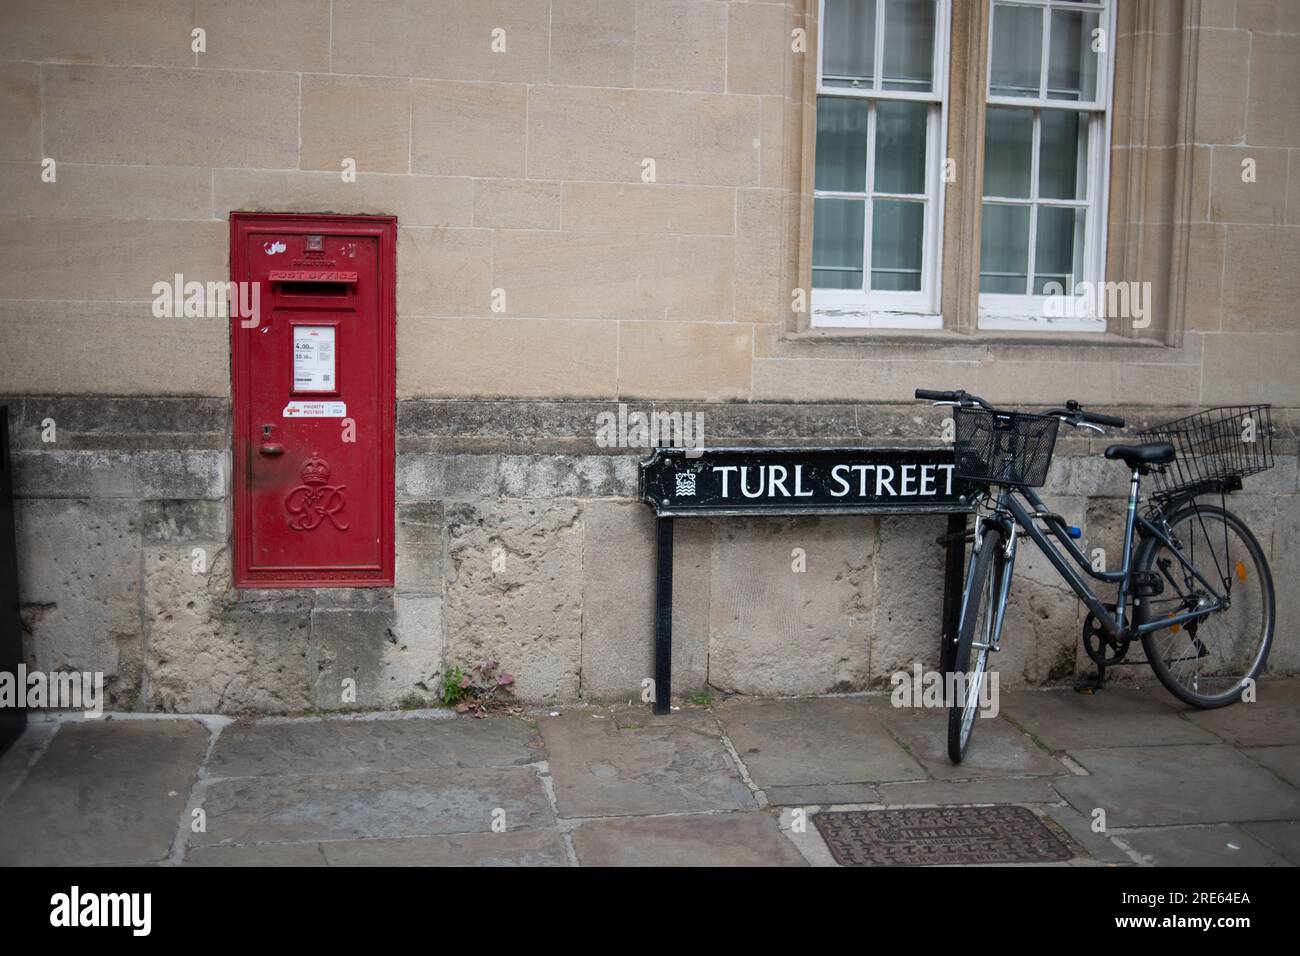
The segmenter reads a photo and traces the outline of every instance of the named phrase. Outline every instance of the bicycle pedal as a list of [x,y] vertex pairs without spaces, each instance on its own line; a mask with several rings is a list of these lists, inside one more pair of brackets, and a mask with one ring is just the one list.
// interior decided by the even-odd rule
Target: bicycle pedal
[[1093,695],[1105,689],[1104,685],[1096,676],[1080,678],[1074,685],[1074,690],[1078,693],[1089,695]]

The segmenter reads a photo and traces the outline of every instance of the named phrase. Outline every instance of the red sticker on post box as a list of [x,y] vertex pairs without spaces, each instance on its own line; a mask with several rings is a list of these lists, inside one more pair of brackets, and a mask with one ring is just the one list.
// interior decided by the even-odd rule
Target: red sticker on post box
[[342,402],[312,401],[290,401],[285,407],[282,414],[286,418],[346,418],[346,403]]

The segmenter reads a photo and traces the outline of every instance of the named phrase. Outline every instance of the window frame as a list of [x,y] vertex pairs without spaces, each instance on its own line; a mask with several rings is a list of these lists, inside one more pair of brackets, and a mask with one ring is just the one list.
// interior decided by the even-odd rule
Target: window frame
[[[816,288],[809,286],[809,321],[812,328],[899,329],[941,329],[940,296],[943,244],[943,216],[946,191],[944,168],[947,151],[948,94],[951,63],[951,0],[936,0],[932,57],[932,91],[882,90],[878,82],[870,89],[828,86],[823,83],[824,30],[826,0],[818,0],[818,33],[814,111],[817,98],[825,96],[865,100],[868,104],[867,173],[862,194],[818,189],[813,181],[812,204],[814,218],[818,198],[858,199],[865,203],[863,246],[863,283],[869,284],[871,273],[871,230],[875,199],[897,198],[916,203],[918,194],[876,193],[875,183],[877,104],[883,100],[927,103],[923,230],[920,290],[910,291]],[[878,79],[883,73],[885,0],[877,0],[873,68]],[[817,145],[814,123],[814,152]]]
[[[1095,291],[1098,283],[1105,282],[1110,176],[1110,156],[1117,13],[1117,0],[988,0],[989,27],[983,109],[986,118],[990,107],[1029,110],[1034,114],[1030,197],[985,197],[982,181],[978,192],[982,217],[985,204],[1024,205],[1028,207],[1082,208],[1085,212],[1082,282]],[[995,7],[1000,5],[1044,10],[1039,92],[1045,92],[1050,68],[1049,55],[1052,11],[1095,12],[1106,37],[1105,52],[1098,54],[1095,97],[1092,101],[1002,96],[991,95]],[[1042,113],[1048,110],[1088,114],[1085,200],[1038,199]],[[1105,333],[1109,322],[1105,315],[1049,316],[1048,301],[1065,306],[1060,297],[1038,294],[984,293],[978,292],[977,328],[982,331],[1051,331]],[[1031,212],[1027,263],[1027,288],[1033,289],[1037,214]]]

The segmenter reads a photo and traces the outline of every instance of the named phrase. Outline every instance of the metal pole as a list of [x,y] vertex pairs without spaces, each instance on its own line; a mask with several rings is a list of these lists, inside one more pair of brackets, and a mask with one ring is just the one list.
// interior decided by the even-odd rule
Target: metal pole
[[673,543],[673,518],[659,516],[656,520],[657,538],[655,617],[655,714],[666,714],[670,712],[671,688]]

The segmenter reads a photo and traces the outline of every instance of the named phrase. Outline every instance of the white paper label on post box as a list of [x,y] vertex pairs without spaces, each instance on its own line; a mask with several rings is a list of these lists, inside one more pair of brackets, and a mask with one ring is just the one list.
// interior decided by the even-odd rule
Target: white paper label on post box
[[309,391],[335,391],[337,386],[335,371],[335,326],[309,326],[299,325],[293,327],[294,381],[294,392]]
[[342,402],[312,401],[290,401],[285,407],[282,414],[286,418],[346,418],[346,404]]

